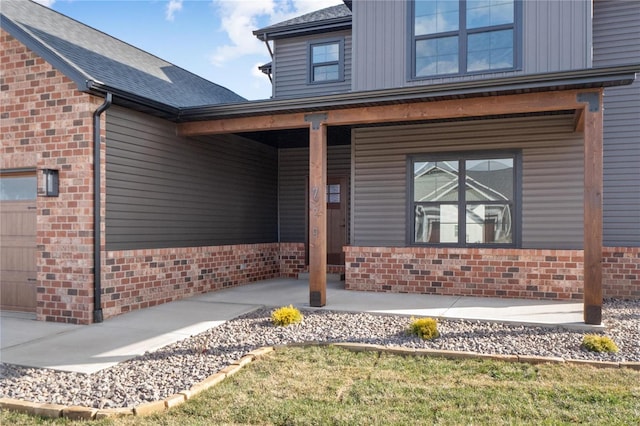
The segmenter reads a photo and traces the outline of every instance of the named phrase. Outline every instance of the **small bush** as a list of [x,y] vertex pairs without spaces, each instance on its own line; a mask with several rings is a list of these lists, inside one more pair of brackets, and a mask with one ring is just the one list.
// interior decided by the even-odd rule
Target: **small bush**
[[408,333],[419,337],[424,340],[431,340],[436,338],[440,335],[437,329],[437,321],[432,318],[420,318],[416,319],[412,318],[412,321],[409,327]]
[[277,326],[286,326],[297,323],[302,322],[303,316],[298,309],[294,308],[291,304],[287,307],[282,307],[277,309],[272,312],[271,317],[272,323]]
[[618,348],[614,341],[610,338],[606,336],[602,336],[593,334],[589,334],[584,336],[582,344],[582,347],[589,351],[596,352],[618,352]]

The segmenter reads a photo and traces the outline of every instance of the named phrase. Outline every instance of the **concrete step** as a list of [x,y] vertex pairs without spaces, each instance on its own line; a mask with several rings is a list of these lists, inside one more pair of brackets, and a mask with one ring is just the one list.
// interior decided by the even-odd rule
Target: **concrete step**
[[[345,280],[345,276],[344,274],[334,273],[327,273],[326,276],[327,281],[343,281]],[[300,280],[309,280],[309,273],[307,272],[301,272],[303,273],[299,273],[298,278]]]

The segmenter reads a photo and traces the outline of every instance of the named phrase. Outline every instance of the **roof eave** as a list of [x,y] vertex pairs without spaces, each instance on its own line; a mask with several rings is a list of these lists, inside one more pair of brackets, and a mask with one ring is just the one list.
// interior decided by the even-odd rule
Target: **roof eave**
[[352,25],[351,15],[346,17],[334,18],[313,23],[303,23],[273,28],[268,27],[263,29],[254,30],[253,33],[256,37],[262,41],[277,39],[316,33],[341,30],[346,29],[350,29]]
[[179,122],[247,116],[295,112],[306,112],[337,109],[356,106],[375,105],[426,101],[453,97],[462,98],[523,92],[524,91],[544,91],[566,89],[621,86],[630,84],[636,79],[636,73],[640,73],[640,63],[632,65],[528,75],[442,84],[346,93],[302,98],[272,99],[260,101],[252,101],[241,104],[225,104],[181,109]]
[[117,105],[122,106],[172,121],[176,121],[180,115],[181,108],[163,103],[117,88],[98,82],[90,80],[86,84],[86,89],[85,91],[94,95],[103,97],[107,93],[113,94],[113,103]]

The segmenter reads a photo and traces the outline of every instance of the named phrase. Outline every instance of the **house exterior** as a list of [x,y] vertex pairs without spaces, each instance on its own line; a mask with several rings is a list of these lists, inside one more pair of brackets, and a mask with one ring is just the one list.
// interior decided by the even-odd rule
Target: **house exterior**
[[[279,276],[294,277],[308,270],[311,306],[326,305],[326,272],[344,273],[347,290],[584,300],[586,323],[600,323],[602,297],[640,298],[640,85],[634,78],[640,70],[640,10],[632,1],[565,1],[350,1],[253,32],[272,52],[272,62],[260,68],[274,81],[270,100],[248,102],[231,92],[34,3],[8,0],[2,2],[2,196],[1,213],[21,226],[3,230],[2,307],[36,311],[38,319],[89,324],[125,312],[216,289]],[[15,259],[34,259],[28,272],[15,267]]]

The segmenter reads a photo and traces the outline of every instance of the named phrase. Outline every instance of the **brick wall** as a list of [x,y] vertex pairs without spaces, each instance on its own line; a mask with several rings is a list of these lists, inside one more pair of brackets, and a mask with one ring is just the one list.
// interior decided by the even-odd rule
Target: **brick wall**
[[[583,250],[474,249],[454,248],[419,248],[345,247],[346,259],[346,288],[353,290],[453,295],[562,300],[581,300],[583,296]],[[603,252],[603,285],[604,297],[629,298],[640,298],[640,248],[606,248]]]
[[630,248],[632,247],[605,247],[603,251],[603,289],[604,297],[624,299],[640,299],[640,247]]
[[283,277],[294,278],[298,278],[298,274],[306,271],[305,243],[279,243],[280,251],[280,275]]
[[207,292],[280,276],[279,247],[278,243],[266,244],[237,245],[223,246],[136,250],[107,252],[103,260],[102,302],[104,318],[133,310],[140,309]]
[[359,290],[433,294],[544,299],[582,299],[583,252],[574,250],[531,250],[440,248],[390,248],[346,247],[346,285],[348,289]]
[[40,189],[36,202],[37,214],[37,319],[73,323],[90,323],[93,308],[92,275],[93,230],[92,199],[92,113],[103,100],[77,91],[75,84],[4,31],[0,30],[0,91],[2,98],[0,131],[2,143],[1,169],[31,168],[38,170],[39,189],[43,187],[42,168],[59,169],[60,191],[59,197],[44,197]]

